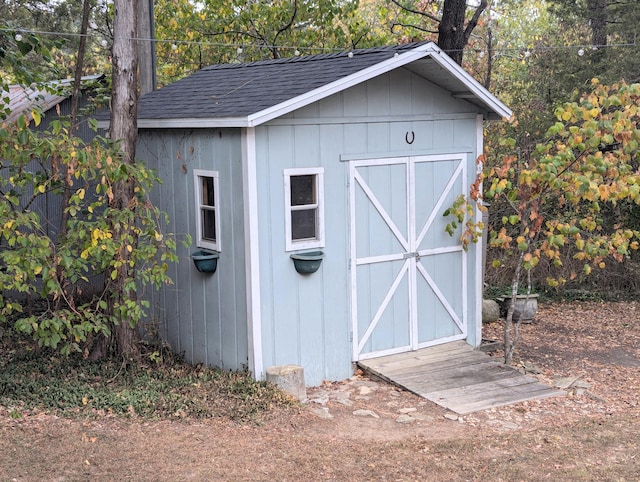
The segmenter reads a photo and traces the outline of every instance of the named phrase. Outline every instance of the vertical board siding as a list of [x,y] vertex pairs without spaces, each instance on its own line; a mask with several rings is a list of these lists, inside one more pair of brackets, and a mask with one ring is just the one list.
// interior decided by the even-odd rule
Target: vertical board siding
[[[304,366],[307,385],[350,377],[352,368],[352,341],[350,253],[349,162],[340,160],[349,157],[367,159],[445,152],[467,153],[467,171],[474,174],[477,144],[477,109],[405,69],[398,69],[298,110],[255,129],[258,221],[262,366],[267,367],[292,363]],[[247,305],[241,135],[239,129],[168,130],[140,131],[139,153],[165,182],[154,190],[153,201],[172,218],[165,231],[195,236],[196,217],[194,202],[193,169],[218,170],[220,181],[221,251],[216,274],[206,276],[196,271],[188,255],[197,248],[178,245],[180,265],[168,268],[175,284],[153,295],[154,313],[173,348],[191,361],[240,370],[248,361]],[[284,168],[324,167],[325,256],[317,273],[298,275],[285,248]],[[366,182],[383,187],[382,205],[399,227],[407,224],[407,210],[394,195],[406,194],[406,186],[394,172],[405,167],[400,165],[362,174]],[[405,263],[401,260],[385,266],[365,265],[356,268],[365,272],[358,280],[358,310],[372,317],[386,292],[374,279],[400,271]],[[408,312],[407,286],[401,285],[379,323],[389,324],[389,339],[376,335],[367,342],[373,351],[408,343],[407,327],[394,325],[394,319]],[[359,206],[367,214],[353,221],[369,235],[356,248],[371,256],[398,242],[383,231],[382,219],[366,204],[363,192],[357,192]],[[437,281],[449,295],[461,281],[446,278],[450,266],[461,266],[456,252],[431,261],[430,272],[437,272],[443,278]],[[434,193],[451,175],[445,162],[440,166],[417,166],[425,180],[419,188]],[[472,245],[467,260],[471,310],[476,310],[476,251]],[[422,243],[436,247],[452,244],[445,233],[429,232]],[[420,313],[432,318],[440,316],[443,308],[436,303],[419,305]],[[435,326],[428,336],[455,336],[451,326]],[[459,180],[451,199],[468,187],[469,179]],[[453,309],[458,314],[465,304],[454,296]],[[430,196],[422,196],[417,202],[436,203]],[[478,317],[472,314],[468,318],[472,324]]]
[[[256,144],[258,181],[262,335],[264,367],[286,364],[298,364],[304,366],[306,384],[317,385],[326,379],[336,380],[351,376],[352,332],[349,259],[350,232],[348,179],[349,163],[339,161],[344,154],[375,159],[396,152],[433,153],[437,150],[468,152],[469,172],[475,172],[476,108],[403,69],[374,79],[292,113],[271,123],[256,128]],[[324,179],[326,235],[325,256],[318,273],[303,276],[295,272],[289,253],[285,251],[283,169],[300,167],[324,167]],[[372,316],[385,293],[371,282],[375,269],[400,270],[402,261],[390,266],[381,267],[361,266],[370,273],[359,278],[365,280],[358,290],[364,294],[357,307]],[[372,213],[354,221],[372,233],[366,244],[357,248],[373,254],[380,251],[382,244],[398,243],[390,237],[381,237],[374,227],[381,222]],[[393,193],[405,190],[391,174],[392,166],[387,174],[376,173],[370,182],[387,185],[386,192]],[[403,205],[390,196],[382,201],[391,216],[401,226],[407,215]],[[405,286],[400,286],[387,310],[398,315],[407,311]],[[408,342],[406,327],[390,326],[394,344]],[[446,273],[450,262],[457,263],[453,254],[449,259],[434,261],[436,271]],[[431,172],[432,190],[447,177],[447,173]],[[385,349],[389,341],[373,337],[369,342],[373,346]],[[449,235],[432,234],[429,242],[438,243]],[[451,327],[436,328],[433,335],[450,334]],[[441,307],[421,307],[435,317]],[[417,117],[411,120],[393,120],[397,115]],[[457,280],[443,282],[448,292]],[[457,313],[462,307],[457,299],[454,307]],[[394,316],[383,317],[381,323],[389,322]],[[351,121],[369,116],[371,121]],[[473,246],[468,255],[475,260]],[[472,270],[476,263],[470,260]],[[451,113],[460,114],[452,119]]]
[[[179,265],[171,265],[168,270],[175,284],[163,288],[154,298],[154,316],[166,323],[166,338],[175,351],[183,354],[188,361],[218,366],[229,369],[241,369],[246,366],[248,357],[244,247],[242,188],[240,133],[235,129],[204,130],[184,130],[140,131],[138,154],[155,170],[164,182],[152,192],[152,201],[169,215],[170,223],[164,230],[177,234]],[[198,249],[195,245],[195,226],[196,220],[193,169],[218,171],[220,179],[220,204],[218,212],[221,217],[221,251],[217,270],[213,275],[197,272],[189,255]],[[194,243],[189,247],[184,247],[181,242],[187,234],[192,235]]]

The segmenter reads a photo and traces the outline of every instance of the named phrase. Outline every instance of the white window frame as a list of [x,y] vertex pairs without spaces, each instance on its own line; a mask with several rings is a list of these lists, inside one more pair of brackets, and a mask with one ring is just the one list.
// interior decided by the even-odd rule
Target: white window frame
[[[290,251],[313,248],[322,248],[325,244],[324,201],[324,168],[320,167],[313,168],[299,168],[285,169],[283,173],[284,177],[285,211],[285,250]],[[302,175],[314,175],[316,184],[315,186],[317,197],[315,204],[296,206],[291,206],[291,187],[290,180],[292,176],[300,176]],[[316,221],[316,238],[311,238],[298,240],[294,240],[292,236],[291,213],[296,210],[307,209],[314,206],[317,210]]]
[[[193,173],[194,179],[195,206],[196,208],[196,246],[200,248],[208,249],[220,252],[221,250],[220,212],[219,191],[219,175],[218,171],[214,171],[194,169]],[[214,203],[213,210],[215,213],[215,226],[216,240],[212,241],[203,238],[202,221],[202,208],[205,207],[202,203],[202,178],[212,178],[214,187]],[[211,209],[207,205],[206,209]]]

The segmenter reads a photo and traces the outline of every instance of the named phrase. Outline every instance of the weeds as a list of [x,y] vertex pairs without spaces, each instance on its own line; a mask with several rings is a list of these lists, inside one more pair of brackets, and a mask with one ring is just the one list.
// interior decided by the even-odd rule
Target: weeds
[[290,405],[291,400],[274,386],[253,380],[249,371],[235,372],[190,365],[174,358],[162,363],[155,361],[125,364],[120,360],[93,362],[74,357],[64,357],[50,352],[37,354],[13,338],[9,343],[9,334],[0,330],[0,405],[6,407],[15,418],[25,411],[53,412],[68,416],[99,416],[108,414],[157,418],[202,418],[223,417],[238,421],[259,420],[273,407]]

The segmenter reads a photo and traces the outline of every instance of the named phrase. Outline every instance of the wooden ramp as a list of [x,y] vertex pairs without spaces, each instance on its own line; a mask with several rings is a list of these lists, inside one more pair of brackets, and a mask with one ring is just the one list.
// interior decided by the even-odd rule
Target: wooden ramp
[[358,365],[368,373],[404,388],[458,414],[464,414],[533,399],[564,395],[565,392],[548,386],[529,376],[524,375],[515,369],[500,362],[462,341],[457,341],[415,351],[360,361]]

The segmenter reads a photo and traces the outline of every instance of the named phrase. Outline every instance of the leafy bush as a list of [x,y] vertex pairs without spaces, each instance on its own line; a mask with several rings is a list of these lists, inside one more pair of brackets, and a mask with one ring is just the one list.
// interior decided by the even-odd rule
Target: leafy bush
[[[0,283],[4,290],[0,297],[0,322],[11,321],[18,332],[31,336],[40,346],[56,349],[66,354],[87,350],[96,335],[109,335],[113,327],[124,322],[135,328],[149,306],[146,300],[137,301],[134,293],[148,285],[157,286],[172,282],[167,274],[168,263],[177,261],[175,240],[171,236],[162,234],[160,225],[167,217],[149,202],[147,192],[160,180],[141,163],[123,163],[117,147],[105,139],[97,138],[89,145],[71,134],[68,126],[63,121],[53,121],[49,131],[39,132],[32,130],[27,116],[22,114],[14,124],[0,126],[0,267]],[[63,217],[58,236],[49,236],[45,228],[48,221],[32,209],[37,198],[48,193],[62,199]],[[76,287],[93,275],[105,276],[104,289],[91,298],[82,297]],[[130,185],[134,194],[128,206],[113,206],[115,185]],[[27,309],[27,305],[35,299],[43,300],[37,313]],[[110,285],[123,271],[128,275],[117,287]]]

